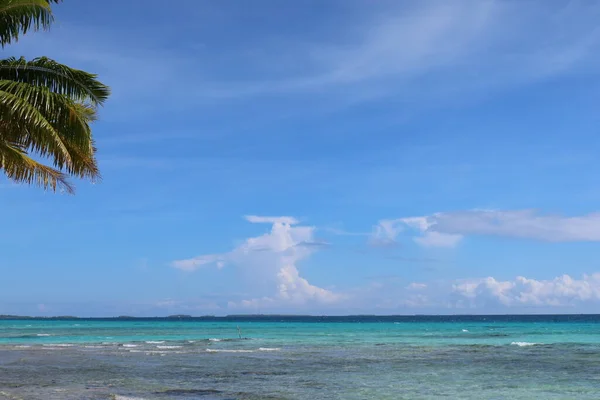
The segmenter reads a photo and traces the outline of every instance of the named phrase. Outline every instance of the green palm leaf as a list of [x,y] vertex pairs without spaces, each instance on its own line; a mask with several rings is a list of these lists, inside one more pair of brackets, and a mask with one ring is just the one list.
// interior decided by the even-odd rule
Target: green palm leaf
[[[0,132],[0,136],[9,137],[19,134],[26,138],[31,139],[35,150],[43,156],[50,154],[56,158],[59,165],[64,165],[70,161],[70,156],[58,132],[44,114],[49,112],[53,96],[47,96],[46,100],[42,97],[48,93],[40,93],[42,88],[29,87],[25,84],[7,81],[0,81],[0,119],[7,124]],[[41,108],[35,107],[43,102],[45,107]],[[6,126],[10,126],[10,131],[6,130]]]
[[68,193],[74,193],[74,189],[69,183],[65,174],[57,170],[44,165],[30,158],[24,150],[17,145],[8,142],[0,139],[0,167],[8,177],[16,182],[31,184],[55,191],[59,189],[63,190]]
[[50,7],[51,3],[58,3],[62,0],[0,0],[0,45],[3,47],[13,41],[18,40],[19,36],[26,33],[31,30],[48,29],[53,21],[52,11]]
[[[95,157],[95,150],[90,125],[96,118],[95,108],[81,103],[77,103],[64,96],[50,92],[46,87],[33,87],[22,83],[6,81],[0,81],[0,112],[3,102],[2,91],[25,101],[40,113],[34,113],[34,118],[23,118],[15,119],[5,125],[4,129],[0,130],[0,135],[13,142],[18,144],[21,148],[30,150],[44,157],[49,157],[53,160],[54,166],[71,174],[82,178],[99,179],[99,173]],[[36,124],[39,117],[41,126]],[[49,124],[53,131],[47,130]],[[17,101],[9,97],[9,101]]]
[[68,96],[75,100],[86,101],[100,105],[107,99],[110,94],[110,89],[98,81],[96,75],[68,67],[46,57],[42,57],[29,61],[22,58],[18,59],[12,58],[0,60],[0,80],[10,80],[28,83],[35,86],[43,86],[48,88],[53,92]]
[[[69,193],[74,190],[67,180],[68,175],[95,180],[100,179],[95,153],[95,148],[90,124],[96,120],[97,107],[103,104],[110,94],[110,89],[97,80],[97,75],[68,67],[46,57],[41,57],[29,61],[23,58],[11,58],[0,61],[0,167],[11,180],[37,185],[55,191],[59,188]],[[47,29],[53,21],[51,5],[62,0],[0,0],[0,42],[2,46],[17,40],[19,36],[31,30]],[[32,154],[52,163],[54,168],[33,159]]]

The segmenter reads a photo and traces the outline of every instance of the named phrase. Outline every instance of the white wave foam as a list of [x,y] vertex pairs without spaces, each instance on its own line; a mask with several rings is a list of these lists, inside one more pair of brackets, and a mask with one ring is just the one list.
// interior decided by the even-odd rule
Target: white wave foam
[[123,344],[123,347],[129,348],[138,347],[138,345],[132,344]]
[[470,331],[466,329],[462,329],[462,332],[468,332]]
[[18,345],[14,347],[21,348],[29,348],[32,346],[28,345]]
[[261,347],[260,346],[259,351],[279,351],[282,349],[278,348],[265,348]]
[[183,347],[181,346],[171,346],[167,345],[163,346],[158,345],[160,346],[155,346],[159,349],[177,349]]
[[222,339],[216,338],[209,338],[208,340],[212,342],[218,342],[222,341]]
[[145,400],[145,399],[137,397],[133,397],[117,395],[112,395],[111,400]]
[[91,345],[88,345],[84,346],[84,348],[104,348],[104,346]]
[[524,342],[512,342],[511,345],[515,345],[520,347],[524,347],[537,345],[540,343]]
[[50,347],[71,347],[74,345],[72,344],[64,344],[61,343],[57,344],[44,344],[41,346]]
[[165,342],[166,341],[147,341],[144,343],[151,344],[161,344]]
[[256,351],[254,350],[245,350],[237,349],[239,350],[227,349],[206,349],[206,352],[217,353],[215,352],[232,353],[252,353]]
[[51,334],[41,333],[40,333],[35,336],[42,337],[46,337],[51,336]]
[[188,343],[195,343],[195,341],[191,340],[189,340]]

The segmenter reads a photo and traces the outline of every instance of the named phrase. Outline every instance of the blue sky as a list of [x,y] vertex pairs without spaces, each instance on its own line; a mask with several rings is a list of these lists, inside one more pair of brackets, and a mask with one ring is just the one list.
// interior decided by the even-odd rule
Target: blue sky
[[106,0],[101,5],[69,0],[55,7],[57,21],[51,32],[31,34],[5,50],[6,55],[45,56],[98,74],[114,91],[94,128],[103,180],[97,185],[78,180],[75,197],[15,185],[0,176],[0,204],[2,208],[0,313],[39,315],[73,314],[84,316],[115,315],[221,314],[267,312],[327,314],[365,313],[386,314],[445,313],[597,312],[600,308],[600,158],[599,4],[581,1],[302,1],[179,1],[176,8],[165,7],[163,1]]

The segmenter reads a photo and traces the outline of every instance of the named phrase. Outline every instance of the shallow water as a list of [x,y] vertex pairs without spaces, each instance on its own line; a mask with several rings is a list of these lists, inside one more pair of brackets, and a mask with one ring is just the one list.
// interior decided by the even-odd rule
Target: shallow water
[[[597,399],[600,385],[600,316],[558,317],[505,317],[444,317],[378,318],[356,317],[347,319],[285,318],[200,321],[0,321],[0,399],[203,399],[441,399]],[[237,337],[239,325],[243,338]]]

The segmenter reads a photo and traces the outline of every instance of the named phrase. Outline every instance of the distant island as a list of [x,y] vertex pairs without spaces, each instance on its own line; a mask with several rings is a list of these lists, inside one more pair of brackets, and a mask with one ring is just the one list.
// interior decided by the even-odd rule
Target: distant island
[[190,315],[172,315],[164,317],[140,317],[128,316],[106,317],[88,317],[66,316],[31,316],[9,315],[0,315],[0,320],[83,320],[92,320],[96,319],[101,320],[128,320],[153,319],[151,320],[160,319],[180,319],[213,318],[220,318],[213,316],[206,316],[194,317]]
[[275,318],[315,318],[319,316],[303,315],[279,314],[240,314],[221,316],[209,315],[195,316],[184,314],[178,314],[176,315],[172,315],[160,317],[159,316],[151,317],[139,317],[123,315],[115,317],[89,317],[67,316],[33,316],[11,315],[0,315],[0,320],[187,320],[191,319],[196,320],[214,320],[241,319],[266,318],[270,319]]
[[512,315],[507,314],[485,315],[355,315],[341,315],[333,316],[278,314],[237,314],[222,316],[207,315],[201,316],[195,316],[182,314],[157,317],[136,317],[132,316],[102,317],[52,316],[43,317],[39,316],[0,315],[0,321],[5,320],[63,321],[151,321],[212,322],[333,322],[347,323],[358,322],[450,322],[454,321],[471,322],[480,322],[490,320],[510,322],[511,321],[563,322],[588,321],[590,317],[599,316],[599,314],[528,314]]

